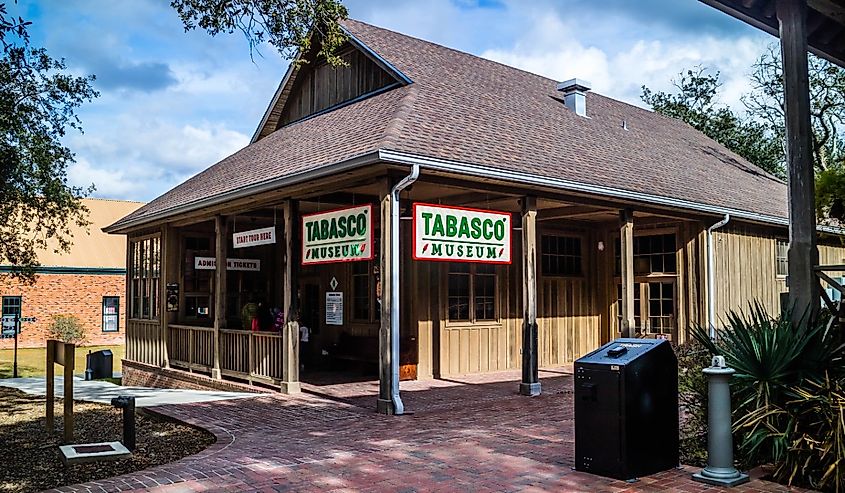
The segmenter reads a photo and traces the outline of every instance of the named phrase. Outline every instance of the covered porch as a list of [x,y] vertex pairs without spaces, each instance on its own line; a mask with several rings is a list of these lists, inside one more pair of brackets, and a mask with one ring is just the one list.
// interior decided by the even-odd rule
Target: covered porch
[[[460,375],[522,370],[523,394],[539,393],[539,368],[558,368],[620,335],[684,340],[687,325],[704,321],[703,298],[705,224],[714,219],[589,196],[576,196],[539,188],[524,190],[507,183],[427,172],[392,200],[394,188],[408,173],[382,166],[313,181],[305,187],[269,191],[246,200],[228,202],[163,224],[158,230],[129,235],[129,321],[127,329],[127,360],[204,375],[216,380],[267,386],[289,394],[301,391],[302,382],[325,383],[326,379],[376,381],[394,386],[400,380],[448,380]],[[506,262],[442,261],[414,258],[414,203],[454,210],[487,211],[511,217],[510,259]],[[350,209],[368,215],[369,251],[355,259],[319,257],[315,262],[306,246],[307,219]],[[399,310],[390,311],[390,290],[395,282]],[[397,244],[396,266],[391,263],[390,244]],[[253,234],[255,241],[240,241]]]

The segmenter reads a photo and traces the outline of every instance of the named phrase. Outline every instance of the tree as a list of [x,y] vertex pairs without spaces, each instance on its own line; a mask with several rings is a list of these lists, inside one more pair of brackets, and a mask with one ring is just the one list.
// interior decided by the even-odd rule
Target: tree
[[60,142],[68,127],[81,131],[81,123],[75,112],[76,108],[99,95],[91,86],[94,76],[80,77],[67,74],[64,60],[52,59],[44,49],[31,47],[27,29],[32,23],[8,16],[5,5],[0,2],[0,40],[3,50],[0,60],[0,188],[0,263],[13,265],[12,276],[28,282],[34,281],[34,272],[38,264],[36,250],[52,248],[56,251],[69,251],[72,237],[71,226],[88,227],[87,210],[79,200],[94,190],[69,186],[67,182],[67,167],[74,162],[74,154]]
[[711,74],[704,68],[700,67],[679,74],[679,78],[672,81],[678,93],[654,92],[643,85],[641,98],[656,112],[684,121],[764,170],[778,177],[783,177],[784,157],[783,148],[780,142],[767,126],[757,121],[739,116],[728,107],[719,105],[717,101],[718,91],[720,87],[719,73]]
[[[814,164],[817,171],[822,171],[833,166],[842,165],[845,160],[845,147],[840,133],[845,122],[845,70],[828,61],[810,54],[808,58],[809,74],[811,123],[813,130],[813,146]],[[785,117],[782,61],[777,45],[773,44],[755,61],[750,78],[753,90],[742,99],[751,117],[755,118],[765,123],[782,142],[785,137]]]
[[318,56],[322,56],[335,67],[344,63],[336,54],[337,49],[346,41],[346,37],[338,21],[348,16],[346,8],[337,0],[172,0],[171,5],[179,14],[186,31],[200,27],[212,36],[222,33],[231,34],[239,30],[248,40],[251,56],[265,40],[275,47],[286,58],[291,59],[299,52],[303,53],[311,49],[312,33],[319,44]]

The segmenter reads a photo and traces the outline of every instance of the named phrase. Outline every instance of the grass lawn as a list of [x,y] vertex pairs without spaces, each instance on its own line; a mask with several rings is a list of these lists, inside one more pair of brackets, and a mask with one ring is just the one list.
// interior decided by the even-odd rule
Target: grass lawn
[[[18,373],[20,377],[29,377],[42,376],[46,374],[46,348],[29,348],[25,349],[18,349]],[[90,351],[96,351],[102,349],[111,349],[113,354],[113,371],[121,371],[121,361],[124,355],[124,346],[102,346],[76,347],[74,374],[84,375],[86,364],[86,354]],[[0,378],[11,378],[13,373],[13,349],[4,350],[0,350]],[[57,365],[55,369],[57,375],[61,375],[62,367]]]

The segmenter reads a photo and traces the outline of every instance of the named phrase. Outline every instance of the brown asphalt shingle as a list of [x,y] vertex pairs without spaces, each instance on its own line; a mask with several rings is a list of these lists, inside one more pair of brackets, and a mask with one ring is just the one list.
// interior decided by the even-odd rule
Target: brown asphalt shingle
[[285,177],[382,149],[470,163],[510,171],[685,200],[786,219],[786,185],[683,122],[590,92],[587,98],[587,119],[576,115],[565,107],[556,88],[556,81],[418,39],[348,19],[344,24],[350,33],[408,77],[413,83],[280,129],[223,160],[156,199],[119,222],[150,217],[166,210],[254,184]]

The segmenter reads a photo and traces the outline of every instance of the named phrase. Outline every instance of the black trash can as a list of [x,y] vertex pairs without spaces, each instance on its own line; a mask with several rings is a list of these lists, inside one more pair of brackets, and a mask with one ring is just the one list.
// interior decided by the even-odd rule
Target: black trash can
[[668,341],[655,339],[617,339],[577,360],[574,365],[575,377],[575,450],[576,470],[627,481],[679,466],[678,368],[676,356]]
[[86,356],[86,378],[89,374],[91,379],[100,379],[113,377],[113,355],[111,350],[107,349],[93,352],[89,352]]

